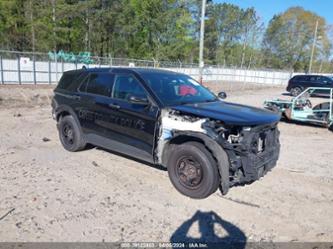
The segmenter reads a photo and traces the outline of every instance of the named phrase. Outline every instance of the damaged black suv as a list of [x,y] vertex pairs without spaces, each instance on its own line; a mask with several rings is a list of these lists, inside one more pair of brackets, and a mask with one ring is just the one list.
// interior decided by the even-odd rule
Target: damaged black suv
[[226,194],[231,186],[250,183],[258,179],[276,165],[280,149],[278,123],[280,116],[272,112],[257,108],[222,101],[223,94],[217,96],[187,75],[164,70],[135,68],[97,68],[95,69],[84,69],[65,72],[55,90],[52,102],[53,116],[57,123],[61,143],[66,150],[77,151],[84,149],[87,144],[98,146],[167,168],[171,182],[180,193],[193,198],[204,198],[213,193],[220,187],[222,194]]

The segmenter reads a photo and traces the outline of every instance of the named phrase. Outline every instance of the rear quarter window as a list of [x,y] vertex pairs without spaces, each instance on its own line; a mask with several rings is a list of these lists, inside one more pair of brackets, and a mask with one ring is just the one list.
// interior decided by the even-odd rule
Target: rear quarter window
[[301,76],[295,76],[294,80],[297,81],[307,81],[307,76],[299,75]]
[[110,97],[111,95],[113,84],[114,79],[114,75],[110,73],[91,73],[82,83],[79,89],[82,92],[84,92],[97,95],[106,96]]
[[77,73],[64,73],[59,82],[57,87],[58,89],[69,90],[71,85],[74,83],[77,77]]

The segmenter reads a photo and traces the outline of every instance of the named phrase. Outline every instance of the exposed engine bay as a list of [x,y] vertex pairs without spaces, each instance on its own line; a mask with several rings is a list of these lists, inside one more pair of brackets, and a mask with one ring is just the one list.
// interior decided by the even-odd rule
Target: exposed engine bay
[[[224,183],[221,177],[221,190],[223,194],[227,193],[229,187],[250,183],[257,180],[275,166],[278,159],[280,149],[279,134],[276,123],[266,125],[248,126],[238,126],[225,124],[221,121],[208,118],[203,118],[170,109],[164,109],[161,115],[159,137],[155,153],[157,162],[163,166],[169,143],[177,142],[177,137],[183,141],[187,137],[192,139],[196,138],[204,143],[207,148],[211,151],[215,158],[221,175],[224,175]],[[220,155],[224,153],[224,158]]]

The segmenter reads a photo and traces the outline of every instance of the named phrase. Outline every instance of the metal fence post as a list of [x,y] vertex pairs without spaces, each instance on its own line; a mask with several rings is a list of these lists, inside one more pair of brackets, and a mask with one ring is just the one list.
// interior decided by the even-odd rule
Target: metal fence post
[[37,83],[36,78],[36,70],[35,59],[35,55],[33,55],[33,81],[35,85]]
[[3,64],[2,57],[0,54],[0,60],[1,74],[1,81],[3,85],[4,83],[4,75],[3,70],[4,72],[3,68]]
[[20,61],[20,57],[18,54],[17,59],[17,63],[18,75],[18,79],[20,86],[22,82],[21,81],[21,74]]
[[51,62],[49,58],[48,63],[48,79],[50,85],[51,83]]
[[55,52],[55,57],[56,71],[56,83],[58,80],[58,63],[56,62],[58,62],[56,53]]
[[62,58],[62,65],[61,63],[62,69],[62,74],[64,71],[64,60]]

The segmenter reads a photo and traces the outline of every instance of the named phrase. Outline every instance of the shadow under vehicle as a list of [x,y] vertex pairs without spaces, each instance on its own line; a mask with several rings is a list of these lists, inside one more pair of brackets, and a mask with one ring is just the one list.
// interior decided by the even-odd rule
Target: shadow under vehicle
[[[333,88],[324,88],[310,87],[294,98],[290,100],[275,99],[273,100],[266,100],[264,103],[264,107],[269,110],[276,112],[281,113],[281,116],[287,120],[317,125],[329,128],[331,130],[333,130],[333,115],[332,111],[333,103]],[[323,98],[318,98],[318,96],[324,96],[326,101],[322,102]]]

